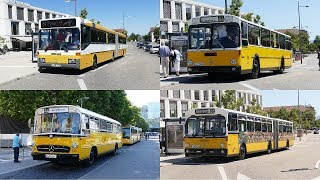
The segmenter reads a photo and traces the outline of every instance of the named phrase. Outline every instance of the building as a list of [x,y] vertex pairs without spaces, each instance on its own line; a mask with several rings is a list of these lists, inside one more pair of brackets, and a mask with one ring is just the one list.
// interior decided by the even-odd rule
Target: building
[[180,32],[185,30],[185,26],[187,26],[188,21],[192,18],[199,16],[215,14],[219,14],[222,12],[224,12],[224,8],[217,7],[215,6],[197,2],[192,0],[160,0],[160,27],[162,32],[169,33],[173,33]]
[[140,113],[142,118],[147,119],[148,119],[148,107],[149,106],[145,105],[141,107],[141,112]]
[[64,17],[68,17],[69,15],[41,8],[35,7],[27,3],[21,2],[14,0],[0,0],[0,37],[6,38],[5,43],[9,49],[13,48],[21,50],[25,50],[29,49],[31,50],[31,32],[37,32],[39,28],[39,20],[44,19],[59,18]]
[[[185,112],[193,108],[201,108],[216,107],[216,103],[220,98],[223,95],[224,91],[218,90],[161,90],[160,103],[160,119],[176,118],[185,117]],[[236,98],[244,98],[244,109],[251,105],[251,100],[256,99],[258,104],[262,107],[262,95],[255,91],[237,90],[236,93]],[[243,107],[240,107],[240,111],[244,111]]]

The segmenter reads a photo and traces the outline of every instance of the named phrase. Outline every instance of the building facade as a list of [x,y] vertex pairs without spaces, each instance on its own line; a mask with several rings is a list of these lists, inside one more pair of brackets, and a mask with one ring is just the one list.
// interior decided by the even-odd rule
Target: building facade
[[23,50],[31,48],[31,32],[37,32],[39,28],[39,20],[44,19],[48,19],[65,17],[69,17],[70,15],[57,12],[41,8],[35,7],[27,3],[21,2],[14,0],[0,0],[0,37],[5,38],[5,43],[9,49],[13,48]]
[[[216,107],[216,102],[218,101],[225,91],[219,90],[161,90],[160,103],[160,117],[161,119],[185,117],[185,112],[190,109],[197,108],[203,108]],[[262,95],[256,91],[238,90],[236,92],[236,99],[244,97],[244,107],[240,107],[240,111],[242,111],[251,105],[252,99],[256,99],[257,103],[262,107]]]
[[174,33],[184,31],[187,24],[190,19],[199,16],[215,14],[219,14],[220,12],[224,12],[224,8],[217,7],[215,6],[197,2],[192,0],[160,0],[160,27],[162,32],[169,33]]

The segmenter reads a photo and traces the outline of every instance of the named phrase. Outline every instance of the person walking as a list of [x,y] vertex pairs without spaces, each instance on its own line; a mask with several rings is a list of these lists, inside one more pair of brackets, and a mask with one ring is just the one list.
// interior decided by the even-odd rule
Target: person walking
[[171,52],[172,58],[174,62],[174,66],[176,71],[176,76],[180,76],[180,64],[182,56],[182,54],[174,47],[172,47],[172,51]]
[[18,161],[19,155],[19,149],[21,145],[21,139],[19,138],[19,134],[16,134],[16,136],[14,136],[13,141],[12,147],[14,151],[14,163],[20,163],[19,159]]
[[317,54],[318,54],[318,57],[317,57],[319,61],[318,63],[319,67],[319,72],[320,70],[320,49]]
[[166,46],[164,42],[161,42],[161,45],[159,51],[161,62],[164,78],[167,78],[169,74],[169,65],[170,59],[169,61],[170,54],[170,50],[168,46]]

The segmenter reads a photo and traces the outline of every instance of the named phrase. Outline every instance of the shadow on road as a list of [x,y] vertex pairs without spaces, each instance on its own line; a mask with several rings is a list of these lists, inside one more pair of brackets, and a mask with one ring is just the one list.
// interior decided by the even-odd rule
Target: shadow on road
[[286,171],[283,170],[279,172],[290,172],[303,171],[317,170],[319,169],[315,168],[311,169],[309,168],[298,168],[294,169],[284,170]]

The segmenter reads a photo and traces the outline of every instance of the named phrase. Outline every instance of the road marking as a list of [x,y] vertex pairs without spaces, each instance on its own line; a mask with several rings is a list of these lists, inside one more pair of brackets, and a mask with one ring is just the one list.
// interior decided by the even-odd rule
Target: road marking
[[83,79],[77,79],[79,85],[81,90],[88,90]]
[[238,171],[237,180],[249,180],[252,179],[244,175],[239,172]]
[[250,89],[255,91],[260,90],[248,84],[243,82],[239,82],[239,84]]
[[219,165],[217,166],[221,176],[223,180],[228,180],[226,173],[223,166],[221,165]]
[[79,77],[84,77],[86,75],[82,74],[80,75],[77,76]]
[[318,160],[315,166],[318,170],[319,168],[320,160]]
[[320,180],[320,176],[318,177],[317,177],[311,180]]

